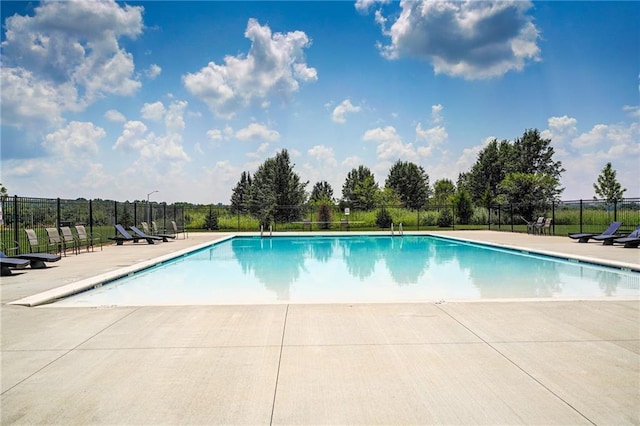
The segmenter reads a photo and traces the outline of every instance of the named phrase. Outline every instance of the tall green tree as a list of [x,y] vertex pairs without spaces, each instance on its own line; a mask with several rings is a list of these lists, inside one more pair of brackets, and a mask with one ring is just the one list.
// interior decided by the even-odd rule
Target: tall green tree
[[231,198],[231,212],[235,214],[236,213],[246,213],[248,210],[248,205],[250,198],[250,191],[252,183],[252,179],[249,172],[243,171],[239,180],[233,190]]
[[[475,203],[485,205],[492,202],[498,195],[498,186],[506,174],[505,169],[505,162],[507,141],[498,142],[497,139],[493,139],[478,155],[476,162],[466,176],[466,182],[472,198]],[[503,155],[500,154],[501,148]]]
[[450,204],[456,192],[456,188],[452,181],[448,179],[445,178],[437,180],[434,184],[434,195],[431,201],[432,204],[441,206],[445,205]]
[[429,182],[429,176],[422,167],[410,162],[403,162],[399,160],[390,168],[388,176],[385,182],[385,187],[393,189],[397,193],[405,207],[412,209],[419,209],[425,206],[430,195]]
[[343,185],[342,190],[343,201],[348,206],[360,210],[371,210],[375,206],[375,202],[378,196],[379,188],[370,169],[362,165],[357,168],[352,169],[348,174]]
[[321,182],[316,182],[312,190],[310,197],[310,202],[317,202],[321,200],[328,200],[333,202],[333,190],[331,186],[328,182],[324,181],[319,181]]
[[597,182],[593,184],[596,196],[606,199],[610,203],[615,203],[623,199],[623,193],[627,190],[617,181],[616,172],[612,167],[612,163],[608,162],[601,172],[597,179]]
[[472,218],[474,210],[472,200],[470,195],[466,189],[463,187],[458,189],[452,200],[455,208],[456,215],[460,224],[469,224]]
[[475,203],[483,205],[489,205],[498,199],[504,202],[515,203],[531,203],[535,204],[550,203],[560,195],[564,189],[560,187],[560,178],[563,170],[561,162],[553,159],[555,152],[551,144],[551,140],[542,138],[537,129],[530,129],[525,131],[522,137],[517,139],[512,143],[506,140],[499,143],[495,140],[491,141],[479,154],[476,162],[467,175],[467,186]]
[[294,172],[289,155],[286,149],[278,153],[275,157],[267,159],[254,174],[250,192],[250,200],[249,207],[252,214],[259,218],[262,224],[266,226],[274,220],[280,222],[295,220],[300,218],[302,212],[298,207],[306,203],[306,195],[305,188],[308,182],[302,182],[298,174]]

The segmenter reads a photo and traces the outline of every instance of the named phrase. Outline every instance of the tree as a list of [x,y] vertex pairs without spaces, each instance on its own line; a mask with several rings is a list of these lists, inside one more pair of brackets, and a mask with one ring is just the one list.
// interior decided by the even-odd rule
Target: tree
[[5,199],[8,197],[8,191],[6,187],[1,183],[0,184],[0,198]]
[[429,177],[422,167],[410,162],[403,162],[399,160],[391,167],[384,186],[392,189],[397,193],[405,207],[412,209],[419,209],[425,206],[430,195],[429,184]]
[[498,143],[497,139],[493,139],[478,155],[476,162],[466,176],[467,184],[473,201],[480,204],[490,204],[497,197],[498,193],[497,187],[505,175],[504,165],[501,159],[499,148],[506,145],[506,141]]
[[[554,150],[549,139],[543,139],[537,129],[531,129],[525,131],[522,137],[517,139],[512,143],[506,140],[499,143],[494,139],[478,154],[478,159],[467,176],[467,185],[474,202],[487,206],[494,202],[498,197],[503,201],[511,203],[549,203],[555,200],[564,189],[560,187],[560,176],[564,170],[560,161],[553,161]],[[534,207],[522,207],[529,211]]]
[[310,202],[317,202],[321,200],[328,200],[333,202],[333,190],[330,184],[326,181],[316,182],[313,188],[310,197]]
[[209,212],[208,212],[204,222],[204,228],[208,230],[217,230],[219,229],[217,212],[213,209],[210,207]]
[[375,201],[379,191],[379,188],[370,169],[362,165],[357,168],[352,169],[348,174],[342,189],[343,199],[346,204],[354,209],[365,210],[371,210],[375,205]]
[[612,167],[612,163],[608,162],[601,172],[597,179],[597,183],[592,184],[596,195],[607,200],[607,202],[615,204],[623,198],[623,194],[626,190],[626,188],[622,188],[621,184],[617,181],[616,172]]
[[456,188],[452,181],[445,178],[437,180],[434,184],[434,195],[431,201],[432,205],[443,206],[449,204],[454,196],[456,192]]
[[460,224],[469,224],[473,215],[474,210],[472,200],[470,195],[466,189],[463,187],[458,189],[452,200],[454,205],[455,210],[458,220]]
[[298,207],[306,202],[305,188],[308,182],[301,182],[299,177],[293,170],[287,150],[285,149],[278,153],[275,157],[267,159],[254,174],[252,183],[250,187],[250,197],[249,208],[252,214],[259,218],[262,225],[268,226],[273,220],[283,222],[299,219],[301,213]]
[[246,213],[248,209],[247,205],[250,199],[250,189],[252,184],[251,173],[243,171],[240,179],[234,188],[231,198],[231,212],[235,214],[236,213]]

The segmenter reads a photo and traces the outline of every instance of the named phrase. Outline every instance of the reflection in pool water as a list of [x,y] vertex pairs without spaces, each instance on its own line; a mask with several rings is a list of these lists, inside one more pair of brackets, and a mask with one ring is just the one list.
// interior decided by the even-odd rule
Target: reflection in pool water
[[270,238],[238,237],[209,247],[177,260],[61,301],[55,305],[83,306],[132,305],[358,302],[385,302],[531,298],[585,298],[619,296],[639,297],[640,273],[624,271],[460,242],[443,238],[407,235],[403,237],[379,236],[276,237]]

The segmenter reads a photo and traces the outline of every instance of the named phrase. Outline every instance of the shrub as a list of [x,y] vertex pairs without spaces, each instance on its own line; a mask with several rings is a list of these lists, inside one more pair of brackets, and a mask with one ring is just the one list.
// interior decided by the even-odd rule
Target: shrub
[[380,228],[388,228],[392,225],[393,220],[390,213],[384,208],[378,210],[376,217],[376,225]]
[[447,209],[442,210],[439,215],[437,223],[439,227],[451,227],[453,223],[453,216],[451,210],[447,208]]
[[320,229],[329,229],[332,218],[332,210],[329,204],[324,202],[320,202],[318,206],[318,222],[320,222]]

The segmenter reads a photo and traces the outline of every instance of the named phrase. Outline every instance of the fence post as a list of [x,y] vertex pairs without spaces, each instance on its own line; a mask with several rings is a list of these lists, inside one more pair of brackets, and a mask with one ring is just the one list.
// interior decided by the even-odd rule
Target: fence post
[[420,208],[418,208],[417,211],[417,229],[419,232],[420,228]]
[[135,201],[134,200],[133,205],[134,210],[133,221],[134,225],[136,225],[136,227],[138,223],[137,218],[137,202]]
[[[119,223],[118,222],[117,201],[114,201],[114,225]],[[114,231],[114,236],[118,234],[116,233],[118,232]],[[115,226],[114,229],[115,231]]]
[[617,206],[618,200],[614,200],[614,221],[617,221]]
[[56,227],[59,229],[61,225],[61,202],[60,198],[57,198],[57,210]]
[[498,230],[501,230],[501,205],[498,205]]
[[513,205],[514,204],[510,203],[510,216],[511,228],[511,232],[514,232],[514,228],[513,211]]
[[583,201],[581,198],[579,201],[579,233],[583,233]]
[[553,200],[552,203],[552,232],[554,236],[555,234],[555,200]]
[[90,233],[93,234],[93,215],[92,200],[89,200],[89,223]]
[[488,229],[491,230],[491,207],[489,206],[487,207],[488,213]]
[[14,194],[14,200],[13,217],[14,237],[15,241],[19,241],[18,236],[19,227],[18,224],[18,196]]

